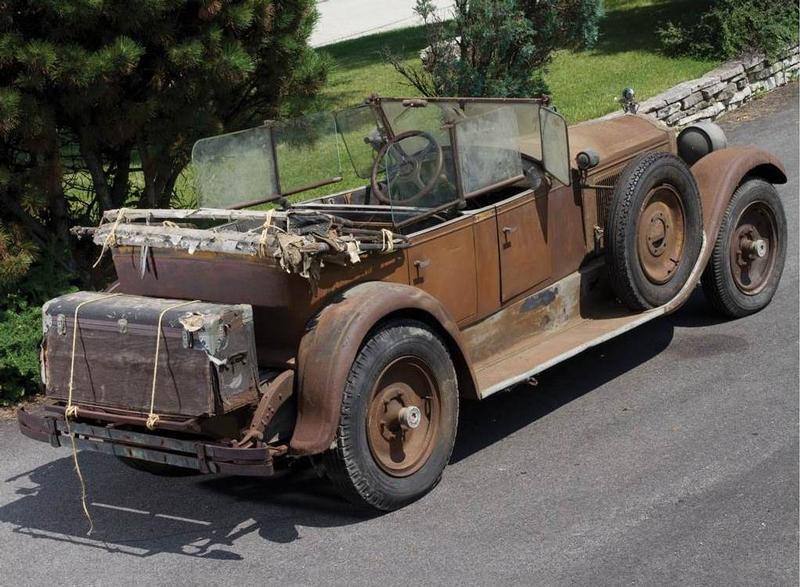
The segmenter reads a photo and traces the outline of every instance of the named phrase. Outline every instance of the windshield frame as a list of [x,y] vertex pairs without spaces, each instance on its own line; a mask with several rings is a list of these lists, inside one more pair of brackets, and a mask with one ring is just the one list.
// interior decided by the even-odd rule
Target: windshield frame
[[[460,97],[385,97],[373,95],[357,106],[330,112],[333,122],[333,136],[335,141],[344,146],[344,152],[357,176],[364,179],[340,123],[340,116],[344,113],[367,107],[373,114],[379,140],[392,142],[399,133],[384,106],[391,104],[410,109],[426,107],[430,104],[451,104],[457,106],[452,112],[465,111],[468,104],[486,104],[501,108],[505,105],[528,104],[545,108],[551,103],[548,96],[525,98]],[[339,174],[313,181],[285,190],[281,186],[279,153],[275,137],[276,129],[289,121],[265,121],[263,125],[244,130],[264,129],[268,135],[269,153],[265,155],[270,161],[274,176],[274,190],[256,199],[231,203],[224,208],[231,209],[240,209],[267,203],[292,195],[342,182],[341,166],[347,164],[339,154]],[[448,134],[453,160],[456,197],[451,201],[430,209],[422,216],[415,217],[413,221],[458,206],[465,207],[466,200],[516,183],[524,179],[524,174],[519,174],[468,192],[464,191],[459,142],[456,130],[459,122],[472,119],[482,114],[464,115],[463,119],[446,119],[439,130]],[[542,159],[519,149],[520,157],[543,164]],[[539,146],[543,148],[541,132],[539,128]],[[215,137],[208,137],[199,140],[195,145],[207,140]],[[400,224],[412,221],[408,219]],[[447,111],[442,107],[442,113]]]
[[[408,108],[423,108],[429,104],[454,103],[463,111],[467,104],[483,104],[495,106],[499,109],[507,105],[534,105],[544,108],[550,103],[549,96],[525,98],[459,97],[385,97],[373,95],[365,103],[372,106],[386,139],[391,140],[397,135],[383,104],[399,104]],[[443,127],[449,134],[455,169],[457,198],[450,202],[428,209],[425,213],[396,223],[397,228],[401,228],[425,218],[445,211],[455,207],[465,207],[468,199],[474,198],[499,189],[513,185],[525,179],[525,174],[521,173],[465,193],[462,179],[464,172],[461,166],[460,145],[456,130],[460,120],[453,120],[445,123]],[[542,164],[542,159],[520,152],[521,157]],[[464,121],[474,118],[474,116],[465,116]],[[539,112],[535,113],[537,124],[539,119]],[[541,129],[539,129],[539,141],[541,147]]]

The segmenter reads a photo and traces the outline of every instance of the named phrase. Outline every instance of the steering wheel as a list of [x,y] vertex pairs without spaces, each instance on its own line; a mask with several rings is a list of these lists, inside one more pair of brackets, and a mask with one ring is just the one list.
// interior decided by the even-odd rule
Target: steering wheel
[[[417,130],[411,130],[399,134],[384,143],[376,155],[372,168],[371,179],[371,190],[378,200],[385,204],[408,205],[417,201],[431,192],[440,178],[444,160],[442,148],[431,134],[425,131]],[[416,192],[405,198],[397,197],[391,198],[377,180],[381,170],[381,165],[391,147],[395,147],[393,155],[397,155],[399,160],[386,170],[388,182],[412,184],[418,188]],[[409,155],[400,145],[401,141],[419,136],[429,143],[421,149]],[[434,171],[427,183],[421,177],[422,167],[430,155],[435,155]]]

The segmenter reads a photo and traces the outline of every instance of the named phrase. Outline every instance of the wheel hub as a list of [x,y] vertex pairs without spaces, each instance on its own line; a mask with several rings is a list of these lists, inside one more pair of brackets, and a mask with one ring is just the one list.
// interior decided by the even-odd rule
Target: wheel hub
[[659,210],[651,217],[649,226],[647,228],[647,244],[650,254],[656,257],[662,255],[667,247],[667,236],[669,228],[669,224],[664,213]]
[[401,477],[411,475],[423,466],[432,452],[439,430],[440,401],[438,388],[430,371],[426,365],[414,357],[407,357],[398,360],[388,366],[379,377],[373,389],[367,415],[366,430],[369,447],[376,464],[390,475]]
[[647,195],[641,208],[637,230],[638,254],[641,268],[647,279],[656,284],[664,284],[674,276],[682,258],[685,239],[685,218],[681,197],[673,186],[665,184],[656,187]]
[[767,283],[775,262],[774,243],[776,233],[774,217],[766,204],[762,202],[755,202],[743,210],[737,221],[736,228],[733,232],[730,245],[731,272],[736,287],[745,294],[754,295],[760,292]]
[[399,426],[405,430],[417,429],[421,421],[421,412],[417,406],[408,406],[400,409],[398,417]]

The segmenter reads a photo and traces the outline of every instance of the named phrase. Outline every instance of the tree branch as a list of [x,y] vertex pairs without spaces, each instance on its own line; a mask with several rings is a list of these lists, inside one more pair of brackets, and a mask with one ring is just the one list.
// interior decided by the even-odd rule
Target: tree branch
[[96,195],[99,200],[103,210],[113,209],[114,207],[109,189],[107,177],[99,157],[95,150],[87,146],[85,141],[82,136],[80,143],[80,153],[92,178]]

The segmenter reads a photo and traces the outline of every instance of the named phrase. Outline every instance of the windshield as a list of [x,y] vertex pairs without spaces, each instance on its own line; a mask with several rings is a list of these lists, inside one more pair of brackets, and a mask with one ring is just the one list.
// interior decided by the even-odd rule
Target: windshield
[[198,202],[201,207],[224,208],[236,203],[270,198],[279,194],[274,159],[269,155],[272,149],[270,131],[266,126],[204,139],[195,143],[192,153],[192,167],[198,195]]
[[[430,99],[425,101],[385,100],[380,103],[396,138],[411,135],[397,142],[389,151],[384,165],[386,181],[393,206],[409,205],[436,210],[523,179],[523,155],[536,159],[541,157],[539,122],[539,104],[530,101]],[[394,215],[396,222],[409,213],[404,211]]]
[[[262,126],[197,141],[192,154],[192,169],[197,183],[199,204],[204,207],[238,208],[253,205],[340,181],[345,188],[361,188],[365,194],[355,201],[368,205],[390,205],[399,212],[394,221],[420,210],[442,209],[490,190],[514,183],[523,177],[524,158],[542,161],[540,106],[536,100],[512,99],[440,98],[414,99],[373,97],[361,106],[333,113],[317,113],[294,119],[266,123]],[[345,154],[349,160],[349,168],[343,175],[341,158]]]
[[315,113],[303,117],[276,122],[271,121],[259,127],[200,140],[194,146],[192,153],[192,167],[198,194],[198,202],[201,207],[234,208],[252,205],[341,180],[340,144],[333,113]]
[[520,177],[523,172],[519,141],[520,133],[516,112],[510,107],[502,106],[463,120],[456,125],[456,136],[459,147],[459,164],[461,171],[461,185],[465,195],[473,194],[511,179]]

